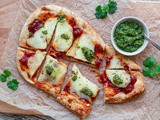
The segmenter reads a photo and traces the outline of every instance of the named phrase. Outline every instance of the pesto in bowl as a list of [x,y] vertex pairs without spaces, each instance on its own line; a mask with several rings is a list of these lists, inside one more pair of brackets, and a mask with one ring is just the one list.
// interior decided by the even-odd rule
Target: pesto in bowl
[[145,38],[143,33],[144,31],[143,26],[139,23],[133,20],[127,20],[120,23],[115,29],[114,34],[113,38],[114,36],[114,41],[118,48],[122,50],[122,51],[129,52],[134,52],[138,50],[144,43]]

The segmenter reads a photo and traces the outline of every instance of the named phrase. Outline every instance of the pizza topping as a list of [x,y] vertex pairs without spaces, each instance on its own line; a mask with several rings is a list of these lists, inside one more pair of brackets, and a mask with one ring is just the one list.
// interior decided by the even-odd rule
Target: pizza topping
[[[117,93],[122,92],[126,94],[130,93],[134,88],[134,86],[137,80],[134,76],[130,75],[130,82],[126,85],[127,86],[123,88],[121,87],[117,87],[125,82],[122,83],[122,78],[120,81],[119,76],[117,77],[118,76],[114,76],[114,82],[113,82],[108,78],[108,74],[107,76],[105,72],[104,73],[100,75],[100,77],[99,82],[106,85],[108,87],[112,88],[114,90],[115,94],[119,94]],[[116,84],[114,84],[115,81]],[[120,82],[121,84],[119,84]]]
[[54,69],[53,70],[52,66],[48,65],[45,67],[46,69],[47,76],[48,74],[49,76],[53,73]]
[[66,53],[57,51],[52,47],[50,47],[48,52],[51,54],[52,53],[56,54],[55,55],[55,57],[62,58],[66,55],[64,54]]
[[122,88],[128,87],[126,86],[131,82],[130,77],[130,76],[126,71],[122,70],[106,70],[106,72],[107,76],[112,83],[116,86]]
[[71,80],[70,85],[70,90],[72,93],[76,93],[76,95],[77,95],[81,98],[87,99],[88,100],[97,96],[98,92],[98,87],[94,84],[88,80],[88,79],[83,76],[82,75],[77,67],[74,65],[72,69],[72,71],[75,75],[76,72],[76,76],[77,76],[75,81],[73,80]]
[[68,93],[70,93],[70,82],[68,82],[65,86],[63,90],[67,92]]
[[45,35],[49,34],[48,33],[48,32],[49,31],[45,30],[41,32]]
[[113,57],[107,56],[106,59],[106,68],[109,66]]
[[64,21],[65,16],[64,15],[60,15],[57,19],[58,22],[63,23]]
[[96,62],[96,68],[99,68],[102,62],[103,53],[103,49],[101,45],[100,44],[96,44],[94,48],[94,54],[96,58],[95,64]]
[[29,38],[33,36],[34,33],[42,27],[43,27],[43,24],[41,20],[37,19],[36,19],[31,23],[29,24],[28,28],[29,34]]
[[81,36],[83,32],[83,30],[79,27],[76,25],[76,22],[74,18],[72,18],[69,20],[69,24],[72,26],[73,30],[73,34],[75,39]]
[[[52,62],[50,61],[51,62],[47,65],[46,65],[45,69],[46,67],[46,74],[50,77],[55,80],[56,79],[58,74],[61,72],[61,68],[59,66],[55,66],[58,64],[54,63],[53,64],[53,60]],[[52,68],[52,66],[53,66],[53,67]]]
[[28,25],[29,37],[29,38],[34,36],[32,35],[41,28],[44,27],[44,24],[46,20],[52,17],[54,17],[54,14],[49,12],[45,13],[41,13],[38,17],[38,19],[36,19],[31,23]]
[[24,55],[19,61],[21,64],[28,67],[28,64],[27,66],[28,63],[28,59],[32,56],[36,54],[33,52],[26,52],[25,50]]
[[68,34],[62,34],[61,37],[62,38],[66,40],[69,40],[70,38]]
[[113,81],[115,85],[118,85],[123,84],[123,80],[119,77],[120,76],[116,74],[113,78]]
[[85,87],[83,88],[79,91],[85,95],[89,96],[90,97],[94,94],[92,92],[89,88]]
[[86,47],[82,47],[81,49],[84,56],[89,62],[92,62],[94,57],[94,52],[90,49]]
[[77,80],[78,76],[77,75],[73,75],[75,76],[72,76],[72,80],[74,81]]
[[73,31],[74,37],[75,39],[79,37],[80,37],[83,32],[83,31],[80,27],[74,26],[73,27]]

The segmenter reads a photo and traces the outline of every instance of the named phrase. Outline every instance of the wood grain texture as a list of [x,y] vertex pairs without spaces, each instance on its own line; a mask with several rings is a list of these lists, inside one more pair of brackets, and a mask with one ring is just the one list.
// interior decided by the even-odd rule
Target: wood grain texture
[[[15,18],[19,8],[19,0],[1,0],[0,3],[0,9],[1,7],[0,14],[0,58],[1,58],[4,48],[5,44],[7,40],[8,35],[9,35],[7,31],[11,29],[9,28],[13,25],[14,21]],[[0,120],[55,120],[52,118],[47,116],[29,115],[16,115],[12,114],[0,113]],[[12,19],[13,20],[9,21],[5,24],[3,23],[5,23],[1,18],[5,17],[4,12],[6,12],[7,11],[13,13],[8,16],[12,18]],[[5,110],[4,106],[1,106],[5,104],[1,102],[0,102],[0,108],[3,108]],[[150,1],[160,1],[158,0],[147,0]],[[20,109],[16,109],[16,110],[23,111],[24,113],[24,111]],[[14,8],[12,9],[8,9],[12,6],[15,6],[11,8]],[[11,110],[12,110],[12,107],[8,106]],[[146,1],[144,0],[138,0],[141,1]],[[28,114],[30,114],[29,111]]]

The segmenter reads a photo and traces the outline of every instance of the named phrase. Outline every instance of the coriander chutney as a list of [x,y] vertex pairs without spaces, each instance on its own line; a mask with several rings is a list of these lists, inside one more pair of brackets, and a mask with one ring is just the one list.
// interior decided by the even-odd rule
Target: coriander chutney
[[127,20],[119,24],[116,28],[114,32],[114,39],[115,43],[119,49],[120,49],[126,52],[134,52],[140,48],[143,44],[145,39],[143,32],[144,31],[143,26],[139,23],[135,21],[131,20]]

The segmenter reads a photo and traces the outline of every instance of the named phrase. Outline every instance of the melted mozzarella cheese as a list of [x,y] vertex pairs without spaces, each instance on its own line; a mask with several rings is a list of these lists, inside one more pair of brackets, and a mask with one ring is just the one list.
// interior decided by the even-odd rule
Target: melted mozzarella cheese
[[[85,34],[82,34],[80,38],[78,40],[77,44],[71,47],[71,48],[67,53],[68,56],[71,56],[77,59],[88,62],[88,61],[83,54],[81,49],[82,47],[86,47],[90,49],[94,52],[94,46],[93,42],[92,42],[90,37]],[[95,63],[94,59],[91,63],[95,64],[93,63]]]
[[29,74],[31,78],[35,73],[38,68],[39,68],[42,63],[43,59],[44,60],[46,52],[42,52],[38,50],[39,51],[36,51],[35,55],[29,58],[28,60]]
[[[55,33],[55,37],[53,41],[53,45],[55,50],[59,51],[64,52],[68,50],[72,44],[73,40],[73,32],[72,28],[68,23],[66,20],[62,23],[58,22],[57,27]],[[60,36],[63,34],[64,34],[68,36],[69,38],[67,40]]]
[[[40,28],[39,30],[34,33],[34,36],[28,39],[27,40],[27,44],[32,47],[36,49],[46,49],[47,45],[48,42],[50,41],[54,30],[57,22],[57,18],[52,18],[48,19],[45,23],[44,28]],[[43,34],[43,31],[47,31],[47,34]]]
[[77,95],[81,97],[81,98],[85,98],[88,99],[89,97],[90,96],[85,95],[79,91],[83,88],[86,87],[92,91],[93,95],[90,97],[95,97],[98,93],[98,87],[83,76],[81,74],[79,70],[76,66],[75,64],[72,69],[72,70],[75,74],[76,72],[77,78],[75,81],[71,80],[71,90],[72,92],[75,91]]
[[[106,70],[106,74],[108,78],[112,83],[118,87],[124,88],[128,86],[127,85],[131,82],[130,77],[130,75],[124,70]],[[118,85],[117,85],[113,82],[113,78],[116,74],[117,75],[123,80],[123,83]]]
[[113,56],[113,60],[112,58],[109,66],[110,69],[115,68],[113,69],[120,68],[124,68],[121,63],[121,62],[118,58],[114,57]]
[[[66,65],[62,64],[60,64],[57,60],[52,57],[48,55],[47,54],[46,60],[43,67],[42,72],[41,72],[39,77],[38,80],[38,81],[48,83],[60,84],[59,83],[61,80],[65,75],[67,71],[67,69]],[[46,67],[47,65],[52,66],[52,67],[55,71],[56,72],[56,76],[54,80],[49,76],[47,75],[46,71]]]

